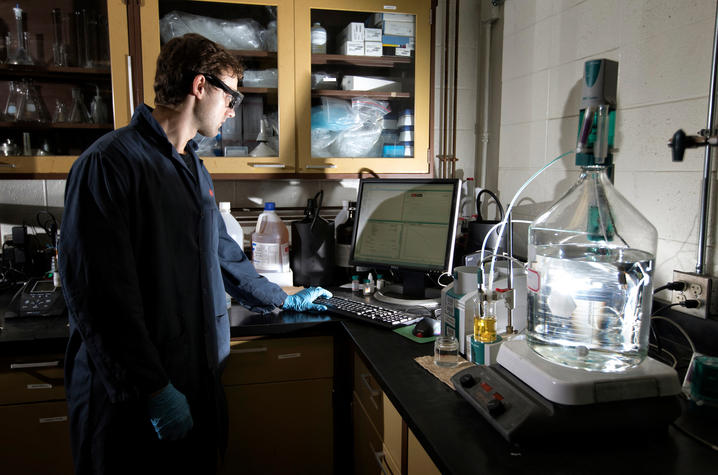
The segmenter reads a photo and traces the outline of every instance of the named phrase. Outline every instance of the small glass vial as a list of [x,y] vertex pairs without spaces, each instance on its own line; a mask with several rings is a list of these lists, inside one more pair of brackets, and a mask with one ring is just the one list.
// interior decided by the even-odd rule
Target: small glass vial
[[362,291],[365,296],[369,296],[373,294],[374,290],[374,286],[372,281],[368,279],[365,279],[363,285],[363,289]]
[[384,288],[385,284],[382,274],[377,274],[376,286],[376,290],[380,290]]
[[311,29],[311,54],[326,54],[327,50],[327,33],[326,29],[321,26],[319,22],[315,22]]
[[360,287],[359,276],[357,275],[352,275],[351,279],[352,287],[352,291],[354,292],[358,292],[362,290]]
[[496,301],[492,299],[487,299],[482,302],[482,313],[478,321],[478,327],[477,331],[478,335],[478,341],[485,343],[494,343],[497,339],[497,333],[496,328],[497,324],[496,315]]

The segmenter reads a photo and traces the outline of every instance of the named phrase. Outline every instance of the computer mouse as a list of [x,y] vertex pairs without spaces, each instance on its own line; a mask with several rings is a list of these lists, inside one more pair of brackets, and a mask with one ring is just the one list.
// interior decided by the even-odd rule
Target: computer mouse
[[412,334],[420,338],[425,338],[437,335],[439,335],[441,331],[440,321],[430,317],[424,317],[417,323],[412,331]]

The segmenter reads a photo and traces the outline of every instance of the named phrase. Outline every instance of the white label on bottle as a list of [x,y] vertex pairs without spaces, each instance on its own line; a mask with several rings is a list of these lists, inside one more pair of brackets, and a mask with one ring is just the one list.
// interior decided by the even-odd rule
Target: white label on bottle
[[350,263],[351,245],[343,244],[335,244],[335,259],[337,266],[346,268],[351,267]]
[[536,271],[530,268],[527,271],[527,289],[533,292],[538,292],[540,289],[540,274]]
[[7,106],[7,115],[9,115],[13,116],[17,113],[16,106],[13,104]]
[[289,247],[288,243],[279,244],[275,243],[265,243],[253,242],[253,262],[256,270],[262,272],[285,272],[289,270]]
[[315,45],[325,45],[327,41],[327,34],[325,30],[313,29],[311,32],[311,43]]
[[36,110],[36,108],[34,104],[30,103],[26,105],[28,113],[29,112],[35,112]]

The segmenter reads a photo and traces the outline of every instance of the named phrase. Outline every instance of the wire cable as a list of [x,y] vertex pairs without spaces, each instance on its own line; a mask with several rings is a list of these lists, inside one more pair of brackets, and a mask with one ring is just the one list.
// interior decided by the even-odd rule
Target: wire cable
[[677,328],[684,337],[689,344],[693,353],[697,352],[694,344],[692,340],[684,329],[678,324],[672,320],[666,317],[662,316],[652,316],[650,321],[657,320],[665,321]]

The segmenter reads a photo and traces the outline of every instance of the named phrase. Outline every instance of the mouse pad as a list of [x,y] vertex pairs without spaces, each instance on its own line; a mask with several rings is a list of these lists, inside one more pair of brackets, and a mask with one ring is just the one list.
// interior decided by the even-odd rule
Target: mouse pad
[[420,343],[426,343],[433,342],[436,338],[436,336],[427,337],[423,338],[420,338],[412,334],[415,324],[402,327],[392,331],[413,341]]

